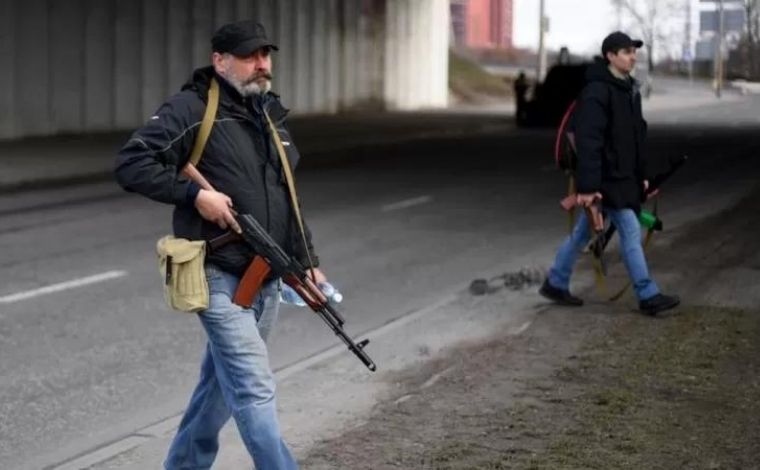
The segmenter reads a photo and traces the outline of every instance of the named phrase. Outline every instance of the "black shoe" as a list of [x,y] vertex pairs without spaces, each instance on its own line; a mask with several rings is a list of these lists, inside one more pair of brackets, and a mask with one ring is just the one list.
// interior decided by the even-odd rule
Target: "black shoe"
[[657,295],[639,302],[639,308],[643,313],[654,316],[661,312],[674,308],[680,304],[680,300],[678,296],[670,296],[662,294],[655,294]]
[[539,290],[539,294],[548,299],[560,305],[571,306],[583,306],[583,300],[570,294],[569,290],[564,290],[556,288],[549,283],[546,279]]

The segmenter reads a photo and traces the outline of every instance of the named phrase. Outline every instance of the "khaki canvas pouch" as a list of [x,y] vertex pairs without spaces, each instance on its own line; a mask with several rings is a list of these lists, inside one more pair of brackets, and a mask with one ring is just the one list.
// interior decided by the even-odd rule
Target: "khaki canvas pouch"
[[204,268],[205,254],[206,250],[205,241],[192,241],[167,235],[157,242],[157,252],[159,259],[159,270],[164,280],[163,292],[166,302],[172,309],[185,312],[197,312],[207,309],[209,305],[209,290]]

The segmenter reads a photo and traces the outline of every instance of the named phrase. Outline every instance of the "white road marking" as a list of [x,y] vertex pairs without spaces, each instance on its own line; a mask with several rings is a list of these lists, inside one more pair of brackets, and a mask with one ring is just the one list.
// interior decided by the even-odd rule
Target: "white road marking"
[[425,195],[415,198],[413,198],[390,204],[384,206],[380,209],[384,212],[387,212],[405,209],[411,207],[428,203],[432,202],[433,198],[429,195]]
[[51,285],[31,290],[8,295],[0,297],[0,304],[8,304],[36,297],[66,290],[106,281],[109,280],[126,276],[128,273],[125,271],[116,270],[103,273]]
[[524,332],[531,326],[532,322],[532,320],[524,323],[518,328],[515,330],[510,332],[512,335],[517,336],[521,335]]

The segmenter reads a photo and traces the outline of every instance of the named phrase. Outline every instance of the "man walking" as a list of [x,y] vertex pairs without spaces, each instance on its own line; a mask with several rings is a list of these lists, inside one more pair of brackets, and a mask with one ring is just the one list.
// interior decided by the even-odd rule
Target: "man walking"
[[[271,91],[271,52],[279,49],[267,38],[264,26],[251,20],[222,26],[212,37],[212,65],[196,70],[181,92],[169,98],[143,128],[136,131],[117,156],[115,175],[125,190],[137,192],[154,200],[174,205],[173,226],[175,236],[195,240],[209,240],[223,234],[229,228],[238,229],[234,211],[253,215],[279,245],[306,265],[318,265],[308,232],[302,237],[295,219],[282,166],[270,129],[269,119],[283,143],[288,162],[294,167],[299,157],[285,126],[287,111]],[[250,308],[239,307],[232,299],[242,276],[256,254],[245,244],[235,241],[207,255],[205,269],[210,294],[209,307],[198,315],[208,340],[199,380],[164,463],[166,469],[210,469],[218,450],[218,433],[232,415],[243,441],[259,470],[297,470],[297,463],[282,438],[276,413],[275,385],[265,342],[277,316],[279,297],[277,279],[268,279]],[[203,189],[196,183],[179,175],[188,160],[202,123],[211,84],[214,80],[219,84],[218,110],[198,169],[216,191]],[[325,282],[324,274],[314,268],[317,282]]]
[[[630,75],[636,63],[636,51],[643,45],[642,41],[632,39],[622,32],[614,32],[605,38],[602,45],[603,61],[590,66],[587,73],[587,84],[582,92],[574,119],[575,138],[577,153],[577,204],[585,208],[600,202],[604,213],[616,227],[620,235],[622,257],[643,313],[652,315],[676,307],[680,301],[678,297],[661,294],[657,285],[650,277],[641,242],[641,231],[637,215],[648,188],[646,177],[646,163],[643,150],[647,127],[642,115],[641,98],[638,84]],[[580,252],[590,242],[591,232],[586,214],[582,212],[571,234],[560,247],[548,276],[539,292],[544,297],[561,305],[581,306],[583,301],[569,293],[569,283],[573,267]]]

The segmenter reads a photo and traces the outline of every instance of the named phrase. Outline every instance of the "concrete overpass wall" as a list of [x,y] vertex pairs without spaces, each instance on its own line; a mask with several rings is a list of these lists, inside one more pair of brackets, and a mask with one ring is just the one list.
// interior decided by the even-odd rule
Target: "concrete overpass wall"
[[448,0],[0,0],[0,115],[0,139],[29,136],[131,129],[143,123],[167,96],[177,91],[195,68],[209,63],[211,34],[219,25],[240,19],[259,18],[281,49],[274,57],[274,88],[295,113],[331,113],[364,106],[410,109],[445,106],[447,93]]
[[449,0],[387,0],[385,48],[384,101],[389,108],[405,110],[445,106],[448,95],[448,56],[450,25]]

